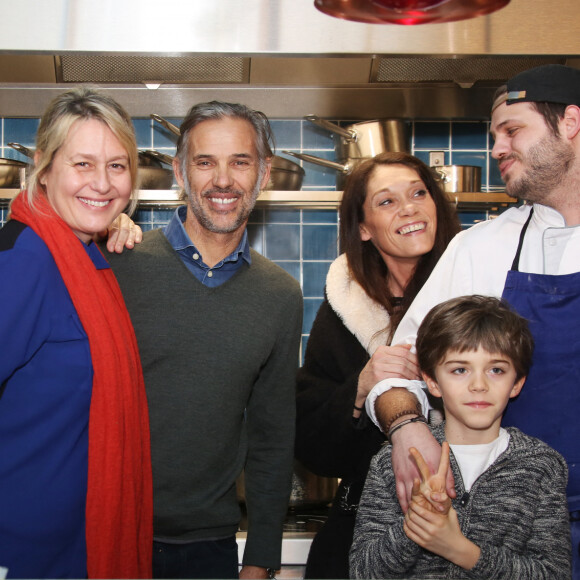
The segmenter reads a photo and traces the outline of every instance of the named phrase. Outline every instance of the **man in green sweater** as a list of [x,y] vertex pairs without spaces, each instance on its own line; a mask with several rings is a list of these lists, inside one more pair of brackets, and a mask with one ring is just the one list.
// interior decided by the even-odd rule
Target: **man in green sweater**
[[236,495],[236,479],[244,470],[248,528],[241,578],[265,578],[280,565],[282,524],[286,514],[293,467],[295,387],[302,319],[302,298],[299,285],[289,274],[250,248],[245,227],[260,190],[268,183],[272,155],[270,126],[265,116],[244,106],[214,101],[194,106],[183,121],[174,164],[175,177],[185,193],[186,205],[178,208],[167,228],[147,232],[133,251],[107,255],[120,284],[136,331],[144,372],[150,413],[154,490],[154,546],[153,569],[155,578],[233,578],[238,576],[236,535],[241,515]]

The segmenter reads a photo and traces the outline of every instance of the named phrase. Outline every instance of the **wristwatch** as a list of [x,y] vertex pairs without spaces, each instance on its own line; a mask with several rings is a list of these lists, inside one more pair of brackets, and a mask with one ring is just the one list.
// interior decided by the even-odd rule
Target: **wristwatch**
[[276,571],[278,570],[271,568],[267,568],[267,570],[268,578],[271,579],[271,580],[276,578]]

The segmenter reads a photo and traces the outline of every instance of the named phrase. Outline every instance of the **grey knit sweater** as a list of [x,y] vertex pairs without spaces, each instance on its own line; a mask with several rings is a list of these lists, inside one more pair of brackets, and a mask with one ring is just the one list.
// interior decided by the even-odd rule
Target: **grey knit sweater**
[[245,469],[246,498],[249,514],[249,529],[243,563],[274,568],[279,566],[282,528],[291,484],[295,412],[295,376],[298,364],[302,316],[302,297],[299,284],[282,269],[252,250],[250,267],[246,264],[228,281],[216,288],[207,288],[190,273],[160,229],[145,233],[144,241],[133,250],[108,257],[121,287],[136,333],[144,372],[151,426],[154,497],[154,534],[161,541],[178,542],[225,537],[237,531],[240,518],[235,486],[236,478]]
[[[407,538],[403,530],[403,515],[396,497],[395,484],[391,463],[391,447],[385,445],[372,461],[359,508],[350,560],[352,578],[420,578],[519,579],[541,580],[567,579],[571,577],[571,553],[568,510],[566,499],[567,468],[564,459],[555,451],[539,440],[526,435],[514,428],[507,428],[510,435],[509,447],[475,482],[469,493],[465,492],[460,472],[452,453],[451,460],[457,494],[453,503],[464,535],[481,548],[481,555],[473,570],[467,571],[422,548]],[[444,426],[438,426],[433,432],[439,442],[444,441]]]

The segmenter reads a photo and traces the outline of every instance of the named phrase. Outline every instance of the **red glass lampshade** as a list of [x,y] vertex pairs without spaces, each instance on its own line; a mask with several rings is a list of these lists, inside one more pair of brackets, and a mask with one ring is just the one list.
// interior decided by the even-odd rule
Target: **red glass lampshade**
[[450,22],[467,19],[491,13],[507,5],[510,0],[314,0],[315,7],[324,13],[338,18],[360,22],[371,23],[413,25],[417,24]]

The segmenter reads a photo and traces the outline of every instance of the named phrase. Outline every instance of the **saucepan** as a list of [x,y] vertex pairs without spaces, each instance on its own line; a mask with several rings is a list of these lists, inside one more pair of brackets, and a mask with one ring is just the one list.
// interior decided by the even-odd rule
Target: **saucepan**
[[387,119],[371,120],[352,124],[343,128],[315,115],[306,115],[305,119],[320,127],[332,132],[335,137],[335,144],[336,158],[342,161],[373,157],[382,152],[409,152],[409,142],[407,124],[401,119]]
[[336,184],[338,190],[343,189],[345,178],[361,162],[384,152],[409,152],[407,129],[405,122],[400,119],[387,119],[368,121],[352,124],[344,128],[313,115],[307,115],[305,119],[335,134],[335,148],[337,161],[328,160],[308,154],[283,151],[287,155],[337,171]]
[[[138,170],[139,188],[146,190],[166,190],[171,189],[173,182],[173,172],[171,168],[171,157],[167,156],[167,159],[163,160],[163,154],[156,152],[148,151],[139,151],[139,165]],[[32,159],[34,158],[34,150],[28,148],[18,143],[7,143],[10,147]],[[169,167],[164,166],[169,163]]]
[[[283,157],[277,156],[272,157],[272,164],[269,182],[265,189],[279,191],[296,191],[301,189],[302,184],[305,174],[304,169],[299,165]],[[156,114],[151,114],[150,117],[163,126],[174,135],[180,136],[180,129],[175,125],[164,118]]]
[[477,192],[481,191],[481,167],[477,166],[457,165],[448,165],[446,166],[436,166],[431,168],[436,172],[442,184],[445,192],[449,193],[472,192]]
[[16,160],[5,158],[0,158],[0,188],[20,188],[25,180],[25,172],[27,165],[26,163]]

